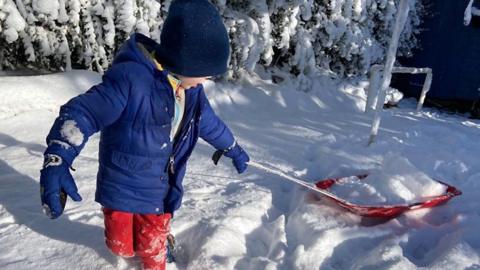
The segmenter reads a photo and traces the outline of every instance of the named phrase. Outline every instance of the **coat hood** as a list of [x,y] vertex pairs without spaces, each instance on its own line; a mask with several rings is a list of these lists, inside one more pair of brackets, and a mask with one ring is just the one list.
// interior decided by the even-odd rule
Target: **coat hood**
[[154,40],[140,33],[132,33],[127,41],[126,40],[119,50],[115,56],[111,66],[121,63],[126,62],[134,62],[139,63],[145,66],[153,73],[158,70],[154,62],[145,55],[137,45],[137,42],[143,44],[148,51],[157,50],[159,44]]

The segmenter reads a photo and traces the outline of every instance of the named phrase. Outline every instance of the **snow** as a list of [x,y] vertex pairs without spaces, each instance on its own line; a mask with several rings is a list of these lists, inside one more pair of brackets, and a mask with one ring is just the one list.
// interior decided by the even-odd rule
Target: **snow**
[[3,27],[6,29],[0,28],[1,31],[5,37],[8,43],[12,43],[18,39],[19,32],[21,32],[25,29],[26,23],[24,19],[19,12],[16,7],[12,0],[6,0],[2,5],[2,10],[0,10],[0,20],[4,16],[6,16],[5,22]]
[[[341,0],[319,1],[308,0],[298,1],[273,0],[247,1],[234,1],[216,0],[211,2],[218,7],[231,38],[231,57],[229,78],[237,78],[242,71],[252,72],[259,68],[284,68],[289,73],[306,77],[311,76],[313,66],[344,76],[366,74],[371,64],[382,62],[398,2],[393,0]],[[30,0],[26,1],[0,0],[0,38],[16,48],[24,48],[24,50],[3,50],[3,69],[13,69],[18,66],[17,61],[26,57],[31,68],[46,70],[68,70],[73,66],[100,72],[106,69],[123,42],[134,32],[140,32],[159,42],[162,23],[167,15],[171,0],[158,1],[154,0],[97,0],[93,1],[81,0]],[[411,54],[412,49],[416,46],[420,23],[424,8],[421,0],[408,0],[412,7],[400,44],[400,53]],[[305,89],[310,87],[311,83],[306,84]],[[301,57],[306,56],[308,61]]]
[[390,104],[397,104],[402,99],[403,99],[404,94],[397,89],[390,87],[388,87],[386,91],[386,96],[385,103]]
[[[311,182],[331,177],[353,175],[369,172],[378,178],[367,180],[376,183],[386,175],[400,174],[392,178],[405,187],[404,193],[385,184],[381,192],[385,198],[398,194],[406,198],[436,191],[434,186],[415,189],[412,185],[429,183],[430,178],[444,181],[459,188],[464,194],[437,208],[412,211],[392,220],[361,218],[282,178],[251,167],[243,175],[238,175],[228,159],[222,159],[217,167],[210,160],[213,149],[201,140],[190,159],[184,183],[185,194],[181,209],[175,213],[171,226],[177,241],[177,263],[167,265],[167,269],[441,269],[477,269],[480,265],[479,203],[480,181],[479,143],[480,122],[461,115],[445,114],[432,109],[414,113],[416,102],[404,100],[395,108],[382,112],[382,125],[375,143],[367,147],[371,115],[362,113],[366,98],[364,81],[337,81],[324,77],[316,77],[308,94],[297,90],[298,84],[287,80],[277,85],[252,75],[235,84],[208,82],[205,87],[213,108],[231,128],[242,146],[254,160],[301,179]],[[29,269],[65,269],[66,265],[79,269],[139,269],[137,259],[119,259],[109,252],[104,243],[102,211],[94,201],[95,181],[98,166],[98,133],[91,137],[75,161],[73,175],[84,200],[79,203],[68,200],[64,215],[56,220],[50,220],[42,213],[39,195],[39,177],[46,136],[62,104],[100,81],[100,75],[92,72],[74,70],[65,73],[37,76],[0,76],[0,242],[3,248],[0,254],[0,268],[6,270]]]
[[46,110],[51,112],[58,113],[59,105],[63,105],[72,97],[79,94],[79,89],[85,89],[93,84],[100,82],[101,78],[95,73],[81,73],[77,72],[61,73],[54,74],[47,76],[41,76],[35,77],[34,83],[25,83],[25,79],[30,77],[18,76],[11,76],[1,77],[0,82],[0,89],[4,92],[9,91],[9,94],[3,94],[0,100],[0,119],[10,117],[21,114],[34,111],[41,111]]
[[354,176],[343,179],[333,186],[330,191],[341,198],[357,204],[366,205],[385,205],[408,204],[422,201],[431,196],[436,196],[444,194],[446,190],[446,186],[437,182],[418,169],[405,158],[399,156],[389,151],[385,156],[380,167],[370,172],[367,178],[360,180]]
[[473,0],[470,0],[465,10],[464,15],[464,25],[467,26],[470,24],[472,17],[472,8]]
[[480,16],[480,8],[479,6],[480,4],[475,3],[474,0],[470,0],[464,12],[464,25],[467,26],[469,25],[472,19],[472,16]]
[[59,1],[55,0],[56,1],[48,0],[33,0],[32,3],[33,10],[37,11],[38,13],[42,13],[51,15],[53,18],[57,18],[59,9]]
[[480,16],[480,9],[476,7],[472,7],[471,11],[472,15],[476,16]]
[[50,144],[54,143],[58,144],[62,146],[62,148],[66,149],[70,149],[72,147],[69,144],[62,141],[56,140],[50,140]]
[[73,120],[66,120],[62,126],[60,130],[60,133],[62,136],[64,138],[70,143],[76,146],[80,146],[83,142],[84,138],[83,134],[77,126],[77,123]]
[[117,27],[127,33],[131,32],[136,23],[136,18],[134,14],[137,8],[136,3],[136,1],[130,0],[119,0],[113,2],[117,2],[122,3],[119,7],[118,13],[117,17],[120,23]]

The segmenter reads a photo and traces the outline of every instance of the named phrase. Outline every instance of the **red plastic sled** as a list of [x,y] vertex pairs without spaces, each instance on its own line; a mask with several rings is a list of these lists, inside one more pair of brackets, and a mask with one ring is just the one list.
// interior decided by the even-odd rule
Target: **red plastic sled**
[[[343,178],[332,178],[319,181],[314,185],[319,189],[323,190],[322,194],[329,198],[342,207],[360,216],[372,217],[391,218],[395,217],[407,211],[417,209],[434,207],[445,203],[452,198],[462,194],[462,192],[456,188],[443,182],[436,180],[438,182],[446,186],[447,188],[444,194],[436,196],[424,198],[422,201],[409,204],[391,205],[386,206],[360,205],[351,203],[338,197],[327,190]],[[369,175],[359,175],[356,177],[360,180],[364,179]]]
[[[407,211],[425,208],[430,208],[445,203],[452,198],[462,194],[460,190],[443,182],[436,180],[438,182],[447,187],[444,194],[437,196],[423,198],[422,201],[409,204],[385,205],[360,205],[349,202],[348,201],[337,196],[328,190],[334,184],[344,178],[332,178],[319,181],[315,183],[305,181],[289,175],[277,169],[266,166],[254,161],[249,161],[248,164],[265,172],[275,174],[282,177],[286,180],[296,183],[317,193],[325,196],[344,208],[358,215],[368,217],[391,218],[395,217]],[[223,153],[216,153],[213,158],[214,162],[218,162],[219,157]],[[368,175],[357,175],[358,180],[365,179]]]

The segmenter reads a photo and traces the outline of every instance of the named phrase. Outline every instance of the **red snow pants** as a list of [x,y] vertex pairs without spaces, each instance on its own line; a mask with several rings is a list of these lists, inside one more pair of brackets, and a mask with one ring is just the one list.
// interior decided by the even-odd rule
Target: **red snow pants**
[[124,257],[132,257],[136,255],[141,258],[142,265],[143,269],[156,270],[164,270],[166,261],[166,248],[167,242],[166,238],[169,233],[169,225],[171,217],[171,213],[159,214],[138,214],[113,210],[108,208],[102,208],[104,216],[106,246],[115,254]]

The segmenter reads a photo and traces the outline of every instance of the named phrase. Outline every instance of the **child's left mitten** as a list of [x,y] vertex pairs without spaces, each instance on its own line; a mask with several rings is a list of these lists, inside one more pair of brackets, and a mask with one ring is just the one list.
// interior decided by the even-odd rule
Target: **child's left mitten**
[[243,173],[246,169],[250,160],[250,159],[248,155],[241,146],[237,143],[235,143],[234,146],[224,152],[224,155],[232,159],[232,162],[238,173]]

